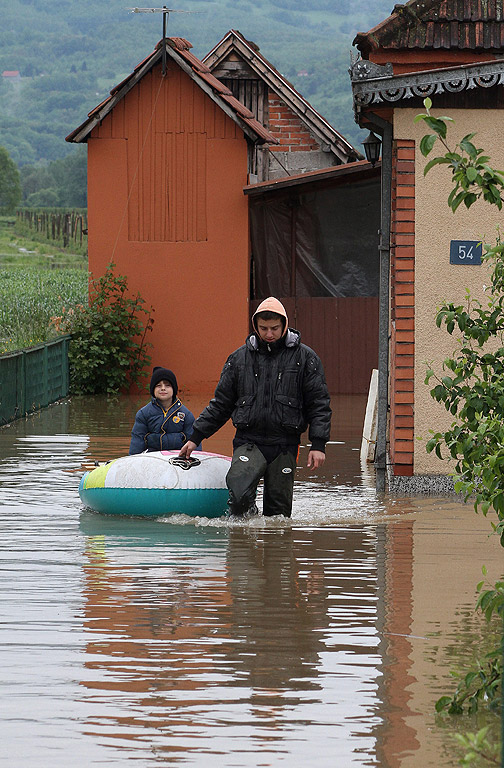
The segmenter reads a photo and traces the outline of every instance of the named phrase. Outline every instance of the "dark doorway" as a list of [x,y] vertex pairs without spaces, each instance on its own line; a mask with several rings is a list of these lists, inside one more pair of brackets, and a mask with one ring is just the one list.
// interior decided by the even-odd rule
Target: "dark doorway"
[[374,171],[370,178],[352,178],[345,183],[340,180],[332,184],[300,184],[250,197],[250,214],[252,252],[251,273],[251,302],[253,311],[265,297],[272,295],[280,299],[288,312],[290,325],[299,329],[304,342],[315,349],[323,361],[330,391],[335,394],[367,394],[372,370],[378,363],[378,249],[380,213],[380,186],[379,171]]

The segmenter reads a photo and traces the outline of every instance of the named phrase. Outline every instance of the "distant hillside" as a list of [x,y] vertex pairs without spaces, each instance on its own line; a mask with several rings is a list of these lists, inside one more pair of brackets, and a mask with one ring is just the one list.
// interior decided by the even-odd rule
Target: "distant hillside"
[[[18,72],[20,76],[0,77],[0,141],[19,165],[50,161],[67,155],[73,148],[63,140],[132,68],[149,53],[162,36],[162,19],[159,13],[130,13],[122,0],[88,0],[84,3],[71,0],[10,0],[3,9],[0,30],[0,72]],[[214,0],[188,0],[176,6],[190,13],[174,12],[169,15],[167,35],[190,39],[197,57],[202,57],[233,27],[259,46],[264,56],[350,141],[360,149],[361,133],[353,119],[348,71],[353,38],[358,31],[366,31],[387,16],[392,10],[392,0]]]

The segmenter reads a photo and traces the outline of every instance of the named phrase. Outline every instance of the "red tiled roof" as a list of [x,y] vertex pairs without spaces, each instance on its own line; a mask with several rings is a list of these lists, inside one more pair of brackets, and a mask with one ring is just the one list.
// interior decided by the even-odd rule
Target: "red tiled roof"
[[232,95],[224,94],[223,99],[239,114],[245,118],[252,118],[254,113],[250,110]]
[[20,74],[20,72],[16,70],[17,71],[10,71],[6,70],[2,72],[2,76],[5,77],[18,77]]
[[213,75],[211,73],[201,72],[199,74],[201,79],[208,83],[213,89],[221,94],[232,95],[232,93],[227,86],[226,86]]
[[178,51],[189,64],[196,70],[201,73],[210,73],[210,69],[193,54],[187,49],[181,50],[179,49]]
[[[171,46],[175,48],[180,51],[188,51],[193,46],[190,42],[183,38],[175,37],[171,37],[173,38],[169,38]],[[163,44],[161,40],[157,47],[159,47]]]
[[[208,87],[212,88],[211,96],[222,109],[230,108],[236,122],[244,124],[261,143],[278,144],[278,140],[254,118],[252,112],[231,95],[231,91],[220,81],[212,75],[208,67],[190,52],[191,43],[182,38],[166,38],[167,54],[180,64],[181,58],[190,69],[190,73],[195,82],[208,93]],[[89,112],[87,120],[66,137],[66,141],[85,141],[96,124],[104,118],[135,83],[160,60],[162,49],[162,41],[160,41],[153,52],[146,57],[134,68],[133,72],[111,90],[109,96]],[[171,55],[169,48],[173,51]]]
[[410,0],[404,4],[396,4],[392,14],[382,22],[367,32],[358,34],[352,43],[365,55],[378,48],[387,49],[494,49],[499,50],[504,47],[504,0]]

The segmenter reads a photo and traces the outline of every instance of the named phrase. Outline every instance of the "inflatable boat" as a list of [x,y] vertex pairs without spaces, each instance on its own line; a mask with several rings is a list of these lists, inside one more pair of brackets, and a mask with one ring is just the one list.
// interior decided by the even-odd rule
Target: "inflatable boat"
[[103,514],[148,517],[162,517],[175,514],[213,518],[226,514],[228,493],[225,480],[232,458],[223,455],[199,451],[195,451],[189,459],[180,459],[177,451],[159,451],[125,456],[100,465],[84,474],[79,484],[79,496],[86,507]]

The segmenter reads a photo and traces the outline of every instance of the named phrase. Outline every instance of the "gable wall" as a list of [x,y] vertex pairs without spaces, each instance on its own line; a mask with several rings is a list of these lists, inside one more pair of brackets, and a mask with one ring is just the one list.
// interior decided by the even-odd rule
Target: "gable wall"
[[88,143],[89,264],[93,275],[101,275],[111,260],[117,265],[117,272],[127,275],[131,292],[139,292],[155,312],[152,363],[173,368],[184,391],[212,392],[227,354],[242,343],[248,330],[249,264],[248,243],[248,210],[243,188],[247,182],[247,143],[239,127],[184,73],[171,62],[164,79],[158,66],[139,82],[92,133]]
[[[336,159],[331,152],[323,152],[320,145],[301,120],[276,93],[270,90],[268,96],[269,123],[268,127],[271,133],[279,140],[279,144],[270,146],[270,150],[274,154],[270,158],[269,178],[285,177],[286,172],[299,173],[325,168],[337,164]],[[275,156],[278,157],[279,162],[275,162]]]

